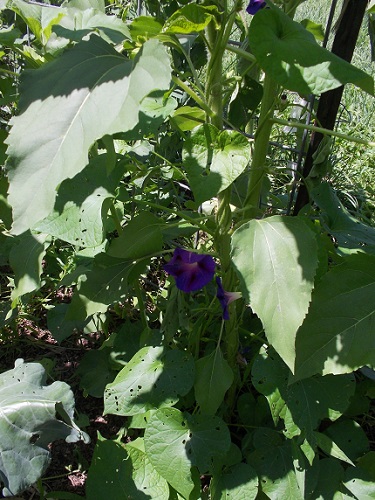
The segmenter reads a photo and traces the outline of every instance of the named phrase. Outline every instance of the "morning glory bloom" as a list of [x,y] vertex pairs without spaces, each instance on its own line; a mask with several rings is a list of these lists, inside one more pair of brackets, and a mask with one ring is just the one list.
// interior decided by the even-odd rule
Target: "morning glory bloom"
[[223,320],[229,320],[229,312],[228,307],[230,303],[242,297],[241,292],[229,292],[225,291],[222,285],[221,279],[218,277],[216,278],[217,288],[217,297],[219,301],[223,311]]
[[266,2],[263,0],[250,0],[249,4],[246,10],[249,14],[254,15],[262,8],[266,5]]
[[176,248],[173,255],[172,259],[164,266],[164,270],[175,278],[177,288],[187,293],[201,289],[210,282],[213,278],[215,270],[215,264],[214,260],[210,255],[198,254],[180,248]]

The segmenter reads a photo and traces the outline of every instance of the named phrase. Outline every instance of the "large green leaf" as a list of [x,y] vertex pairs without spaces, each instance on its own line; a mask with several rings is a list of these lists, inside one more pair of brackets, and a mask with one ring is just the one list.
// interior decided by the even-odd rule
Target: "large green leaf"
[[325,429],[325,434],[331,438],[335,443],[351,460],[355,462],[369,451],[369,440],[363,428],[355,420],[349,419],[341,419]]
[[224,399],[225,394],[233,382],[233,372],[225,359],[219,346],[210,354],[197,360],[196,365],[196,374],[194,386],[196,399],[202,413],[210,414],[214,415]]
[[304,94],[319,94],[348,83],[352,83],[369,93],[374,94],[374,83],[372,77],[325,49],[318,45],[313,35],[300,24],[294,21],[287,15],[277,8],[263,9],[253,19],[249,33],[250,46],[260,66],[267,73],[278,83],[283,87]]
[[88,474],[86,485],[86,494],[87,500],[95,500],[99,498],[109,498],[113,500],[141,499],[169,500],[169,488],[165,479],[159,475],[150,462],[144,451],[142,439],[138,439],[125,446],[113,441],[106,440],[99,436]]
[[8,4],[8,8],[10,8],[20,15],[39,41],[44,45],[50,37],[52,32],[52,27],[56,24],[65,16],[66,12],[65,8],[56,8],[55,6],[30,3],[22,0],[11,0]]
[[252,370],[252,380],[257,390],[267,398],[274,421],[276,426],[280,416],[285,421],[286,434],[289,438],[298,435],[303,434],[313,448],[315,445],[315,439],[314,430],[318,428],[321,421],[328,418],[333,421],[339,418],[348,407],[355,390],[355,379],[353,375],[314,377],[289,385],[288,380],[290,372],[278,355],[271,349],[268,354],[264,351],[257,356],[254,362]]
[[92,160],[84,170],[76,175],[73,179],[67,179],[59,187],[53,213],[35,226],[37,230],[68,242],[76,246],[89,247],[99,246],[104,240],[108,206],[114,197],[117,186],[124,169],[120,166],[108,175],[106,171],[106,163],[107,155],[100,155]]
[[375,255],[355,254],[347,257],[346,262],[332,269],[322,278],[313,294],[313,298],[308,315],[298,332],[296,340],[296,358],[295,371],[296,379],[302,379],[318,373],[323,375],[349,373],[367,364],[375,365],[375,330],[374,326],[375,310]]
[[111,413],[119,415],[134,415],[165,406],[170,406],[176,403],[180,396],[187,394],[194,382],[194,363],[190,353],[177,350],[166,350],[162,347],[147,346],[142,348],[119,373],[113,383],[107,385],[104,398],[105,413]]
[[11,295],[13,303],[19,297],[23,295],[39,289],[41,284],[40,276],[43,270],[42,265],[42,261],[45,255],[46,250],[49,245],[51,240],[47,234],[39,234],[29,231],[27,231],[16,238],[9,255],[10,263],[15,274],[14,281],[14,288]]
[[217,8],[215,5],[205,6],[199,5],[192,3],[182,7],[174,12],[165,23],[163,28],[163,32],[170,33],[179,33],[181,34],[196,33],[204,30],[210,22],[214,22],[218,28],[218,25],[216,17],[219,17]]
[[317,187],[311,190],[311,195],[321,212],[322,223],[327,232],[334,237],[338,253],[345,254],[360,252],[375,254],[375,228],[367,225],[354,218],[343,205],[332,188],[328,183],[323,182]]
[[343,484],[344,475],[344,471],[339,461],[331,458],[327,458],[320,461],[318,484],[315,490],[312,498],[321,500],[325,499],[340,500],[353,500],[353,497]]
[[162,249],[163,241],[161,229],[163,222],[159,219],[149,212],[140,212],[137,216],[132,219],[124,228],[120,236],[112,241],[107,252],[109,256],[125,259],[131,259],[133,260],[152,255]]
[[[47,47],[49,50],[60,47],[66,44],[68,40],[80,41],[86,35],[93,32],[99,33],[102,38],[107,41],[118,44],[123,43],[124,39],[130,39],[130,32],[128,26],[123,20],[116,16],[106,14],[99,2],[95,2],[78,0],[72,0],[65,3],[65,15],[58,24],[53,26],[53,32],[60,38],[56,41],[51,37],[48,42]],[[60,39],[67,38],[66,42]]]
[[125,297],[128,292],[130,286],[139,276],[145,270],[147,261],[141,260],[135,264],[133,260],[124,260],[111,257],[104,253],[101,253],[95,256],[92,270],[87,271],[83,270],[78,285],[68,309],[65,319],[69,321],[84,321],[89,317],[96,314],[106,312],[109,306],[119,301]]
[[294,369],[295,351],[295,335],[308,310],[314,278],[318,262],[317,253],[317,245],[314,233],[302,218],[274,216],[260,220],[254,220],[242,225],[232,236],[232,259],[241,281],[244,295],[254,311],[262,321],[268,340],[292,371]]
[[126,38],[130,38],[130,34],[129,29],[126,24],[116,16],[106,15],[102,2],[75,0],[70,1],[59,7],[55,6],[31,3],[20,0],[13,0],[8,2],[8,6],[23,18],[40,43],[45,46],[47,52],[55,52],[66,46],[70,40],[79,41],[86,35],[95,31],[105,40],[114,43],[121,43]]
[[183,497],[188,498],[194,487],[194,476],[197,472],[191,472],[192,466],[196,466],[201,473],[206,473],[211,470],[214,458],[226,453],[230,446],[230,434],[225,424],[217,417],[203,415],[191,416],[174,408],[162,408],[151,415],[145,433],[145,447],[148,457],[155,468]]
[[255,469],[259,476],[261,488],[270,500],[288,499],[299,500],[303,500],[304,496],[300,489],[294,469],[292,454],[291,443],[282,438],[277,432],[271,429],[259,428],[254,431],[253,439],[255,451],[252,451],[247,457],[247,462]]
[[197,107],[186,106],[182,106],[175,111],[171,119],[171,123],[178,129],[182,131],[187,131],[191,130],[201,124],[205,122],[205,112],[201,108]]
[[12,128],[8,138],[8,164],[10,184],[9,201],[13,208],[13,233],[18,234],[33,226],[52,212],[56,195],[56,188],[63,180],[73,177],[87,165],[89,149],[94,142],[105,135],[132,130],[137,123],[141,101],[151,92],[168,88],[171,70],[168,56],[163,46],[156,39],[146,42],[136,59],[129,61],[97,36],[91,36],[90,40],[81,42],[54,61],[25,76],[21,90],[20,115],[12,119]]
[[210,487],[212,496],[212,500],[228,500],[229,498],[232,500],[255,500],[258,494],[258,477],[254,469],[247,464],[239,463],[225,471],[221,476],[213,476]]
[[372,477],[363,470],[358,467],[349,467],[345,470],[345,474],[343,482],[344,486],[359,500],[375,500],[375,483]]
[[78,429],[73,420],[74,410],[74,396],[68,385],[58,381],[46,387],[46,374],[42,365],[38,363],[25,363],[20,359],[15,362],[15,368],[0,375],[0,480],[4,486],[3,492],[4,496],[16,495],[38,480],[48,465],[50,458],[48,446],[52,441],[63,438],[68,442],[74,442],[83,439],[87,441],[87,436]]
[[240,133],[233,131],[220,131],[211,125],[205,124],[193,130],[190,137],[184,142],[183,157],[183,162],[187,172],[189,181],[196,201],[199,204],[215,196],[233,183],[245,169],[249,161],[250,155],[250,146],[247,139]]

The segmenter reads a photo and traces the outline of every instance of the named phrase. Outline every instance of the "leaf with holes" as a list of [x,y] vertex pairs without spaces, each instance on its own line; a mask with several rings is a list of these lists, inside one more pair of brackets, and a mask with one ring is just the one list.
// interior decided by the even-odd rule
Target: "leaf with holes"
[[230,449],[230,437],[229,430],[220,418],[206,415],[191,416],[174,408],[162,408],[151,415],[145,433],[145,450],[151,462],[157,471],[182,495],[187,499],[194,488],[197,474],[196,466],[201,474],[211,471],[214,458],[223,455]]
[[345,474],[343,484],[357,499],[364,500],[373,500],[375,497],[375,485],[374,478],[365,471],[358,467],[349,467],[345,470]]
[[183,149],[183,161],[196,202],[200,204],[210,199],[231,185],[240,175],[245,169],[249,161],[251,149],[248,140],[240,133],[233,131],[220,131],[212,125],[206,124],[193,130],[189,138],[185,141]]
[[146,346],[140,350],[119,373],[113,383],[107,385],[104,397],[104,409],[105,413],[130,416],[165,406],[171,406],[177,402],[180,396],[187,395],[194,382],[194,362],[192,356],[187,352],[175,350],[167,350],[163,347]]
[[160,476],[150,462],[144,450],[143,440],[139,438],[124,446],[111,440],[106,440],[100,436],[96,445],[93,458],[88,474],[86,486],[86,492],[87,500],[94,500],[107,497],[113,500],[123,500],[128,498],[164,500],[169,500],[169,489],[167,481]]
[[323,433],[315,432],[314,434],[318,447],[325,453],[329,456],[336,458],[344,462],[354,465],[350,458],[346,455],[343,451],[330,437]]
[[119,301],[125,297],[128,292],[129,287],[139,276],[145,270],[148,260],[144,259],[136,263],[132,260],[124,260],[111,257],[103,253],[101,253],[95,256],[92,270],[82,270],[79,282],[67,311],[65,318],[68,321],[84,321],[90,316],[106,312],[109,306]]
[[298,328],[302,323],[308,310],[318,262],[318,249],[315,235],[308,222],[301,218],[293,217],[274,216],[260,220],[254,220],[244,224],[234,232],[232,239],[232,259],[242,284],[244,294],[251,307],[261,320],[268,340],[292,371],[294,369],[295,353],[295,338]]
[[42,263],[46,251],[52,239],[46,234],[39,234],[29,231],[27,231],[16,238],[10,252],[9,261],[15,274],[14,279],[14,283],[15,287],[12,291],[11,297],[13,302],[23,295],[39,289],[41,285],[40,278],[43,270]]
[[50,456],[48,445],[55,440],[64,439],[68,442],[74,442],[82,439],[87,442],[89,438],[78,429],[73,420],[74,410],[74,398],[69,386],[63,382],[57,381],[46,387],[46,371],[40,363],[24,363],[22,359],[18,359],[15,364],[15,368],[0,375],[0,480],[3,484],[3,496],[10,496],[18,494],[38,480],[49,464]]
[[[82,41],[53,61],[25,75],[21,89],[20,114],[12,119],[12,126],[8,139],[9,202],[13,209],[13,232],[18,235],[51,214],[55,203],[56,189],[65,179],[75,177],[88,163],[88,152],[95,141],[106,135],[132,130],[138,124],[141,101],[154,90],[165,90],[169,87],[171,71],[169,57],[161,43],[154,39],[147,41],[135,59],[128,60],[100,38],[94,35],[87,41]],[[28,133],[32,128],[33,134]]]
[[343,418],[329,426],[324,433],[333,440],[336,445],[353,461],[356,462],[369,451],[370,446],[368,437],[362,427],[355,420]]
[[36,225],[36,230],[46,233],[72,244],[83,247],[93,247],[98,246],[103,242],[107,220],[107,213],[111,199],[115,198],[115,192],[124,169],[120,166],[107,176],[106,167],[107,155],[103,154],[92,159],[87,167],[73,178],[65,180],[59,187],[53,213]]
[[271,500],[288,499],[299,500],[303,500],[304,496],[299,486],[293,464],[291,442],[283,437],[278,432],[268,428],[257,428],[253,434],[253,447],[254,451],[247,455],[247,463],[257,471],[259,478],[262,491]]

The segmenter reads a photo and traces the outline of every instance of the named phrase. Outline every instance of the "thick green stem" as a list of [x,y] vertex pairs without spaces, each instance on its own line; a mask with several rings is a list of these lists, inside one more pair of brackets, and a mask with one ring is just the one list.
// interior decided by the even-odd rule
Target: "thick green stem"
[[208,116],[213,116],[213,113],[208,104],[205,103],[190,87],[177,77],[176,76],[172,76],[172,81],[175,83],[187,93],[201,108],[205,111]]
[[212,114],[208,117],[209,121],[219,129],[223,128],[222,77],[222,57],[223,53],[220,49],[220,43],[221,33],[217,31],[212,21],[207,28],[207,38],[211,47],[215,47],[215,49],[211,56],[208,68],[206,87],[206,100],[208,104],[208,108],[210,109]]
[[278,85],[266,73],[264,81],[263,96],[259,120],[259,124],[255,136],[254,150],[252,160],[249,179],[247,195],[245,202],[245,216],[250,219],[259,215],[259,206],[263,179],[266,172],[265,164],[273,121],[272,121],[276,99]]
[[[213,23],[208,26],[206,32],[208,43],[211,48],[211,57],[208,68],[206,86],[206,101],[213,115],[207,117],[207,121],[219,129],[223,129],[223,88],[222,84],[223,72],[223,57],[235,18],[237,3],[226,20],[223,15],[221,30],[217,31]],[[233,290],[236,283],[236,279],[230,257],[230,251],[232,216],[230,205],[231,195],[231,186],[218,194],[218,208],[216,220],[215,245],[220,259],[222,279],[224,289],[229,291]],[[230,319],[225,321],[225,333],[224,342],[227,360],[234,373],[234,382],[227,394],[226,401],[229,414],[233,407],[239,379],[239,374],[237,361],[238,343],[238,326],[235,308],[230,305]]]
[[254,150],[252,160],[247,197],[245,205],[257,211],[259,205],[262,182],[264,176],[266,172],[265,166],[272,124],[272,120],[274,110],[275,98],[277,87],[276,83],[272,81],[270,77],[266,75],[264,82],[264,91],[258,127],[255,136]]

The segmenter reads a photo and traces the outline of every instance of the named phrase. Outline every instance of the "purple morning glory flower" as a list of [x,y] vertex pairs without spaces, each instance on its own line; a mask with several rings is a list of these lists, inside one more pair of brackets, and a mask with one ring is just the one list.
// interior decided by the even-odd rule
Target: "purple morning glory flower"
[[246,10],[249,14],[254,15],[262,8],[266,5],[266,2],[263,0],[250,0],[248,7],[247,6]]
[[214,275],[215,269],[215,263],[213,258],[209,255],[198,254],[180,248],[176,248],[172,258],[164,267],[165,271],[175,278],[177,288],[187,293],[201,289],[211,281]]
[[229,292],[225,291],[222,285],[221,279],[217,276],[216,281],[218,289],[217,290],[217,297],[219,301],[223,311],[223,320],[229,320],[229,312],[228,307],[230,303],[242,297],[241,292]]

